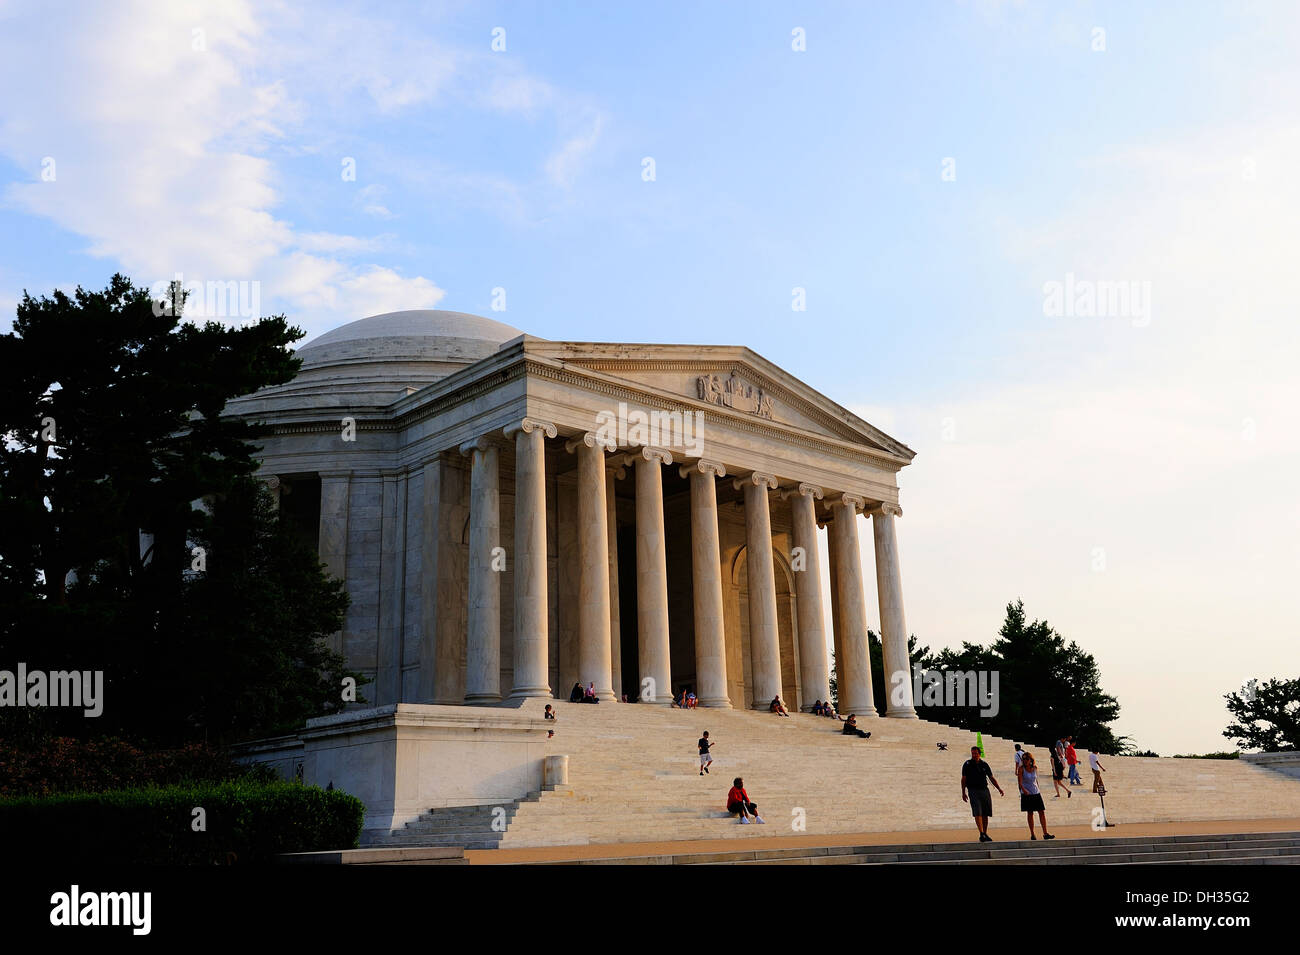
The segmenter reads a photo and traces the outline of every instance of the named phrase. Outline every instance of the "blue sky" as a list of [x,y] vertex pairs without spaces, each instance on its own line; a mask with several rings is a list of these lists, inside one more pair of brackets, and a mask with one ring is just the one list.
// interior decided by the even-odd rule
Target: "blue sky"
[[[1296,8],[1289,4],[927,2],[923,3],[395,4],[186,4],[45,5],[0,0],[0,328],[23,290],[100,286],[118,269],[147,285],[173,277],[260,282],[263,313],[283,311],[313,334],[380,310],[434,306],[486,314],[548,339],[744,343],[917,449],[918,459],[902,473],[904,579],[910,628],[932,646],[992,638],[1006,602],[1017,596],[1099,657],[1106,686],[1126,704],[1119,730],[1162,752],[1222,748],[1223,694],[1251,676],[1300,676],[1295,589],[1300,519],[1289,479],[1299,463],[1294,225],[1300,210]],[[1146,282],[1150,314],[1062,318],[1044,314],[1045,282]],[[793,288],[806,289],[807,311],[791,311]],[[506,289],[506,311],[491,310],[495,287]],[[642,180],[644,157],[655,160],[655,181]]]

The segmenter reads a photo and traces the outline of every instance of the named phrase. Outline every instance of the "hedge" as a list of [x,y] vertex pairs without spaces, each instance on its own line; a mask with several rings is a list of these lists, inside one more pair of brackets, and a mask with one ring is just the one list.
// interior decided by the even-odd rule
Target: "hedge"
[[65,737],[45,737],[20,740],[0,739],[0,797],[41,796],[73,792],[93,792],[203,782],[233,781],[249,774],[249,768],[237,763],[227,750],[196,743],[174,749],[147,750],[119,738],[81,740]]
[[[286,782],[237,781],[56,795],[42,798],[27,796],[0,800],[0,826],[8,859],[27,857],[30,861],[118,864],[269,864],[277,853],[356,848],[363,825],[364,805],[349,794]],[[206,811],[205,831],[194,831],[195,808]]]

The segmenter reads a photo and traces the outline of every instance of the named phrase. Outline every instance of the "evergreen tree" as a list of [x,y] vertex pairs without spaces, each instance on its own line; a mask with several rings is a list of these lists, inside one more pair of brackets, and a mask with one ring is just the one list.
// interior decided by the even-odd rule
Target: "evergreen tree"
[[[328,633],[340,626],[338,595],[302,579],[321,572],[314,555],[289,556],[270,544],[233,548],[236,532],[219,528],[195,501],[232,496],[245,502],[244,520],[258,512],[248,500],[247,482],[256,469],[255,425],[221,415],[228,399],[292,379],[300,364],[288,346],[304,334],[279,315],[240,327],[183,322],[183,295],[161,304],[117,274],[103,291],[37,298],[24,294],[12,331],[0,340],[0,523],[0,667],[23,662],[31,669],[104,670],[104,715],[89,721],[76,711],[53,714],[71,733],[126,732],[141,737],[173,739],[232,729],[230,721],[211,728],[203,721],[220,710],[211,699],[196,704],[190,697],[200,669],[224,674],[231,692],[299,695],[285,686],[286,667],[263,665],[290,646],[305,671],[334,664],[291,639],[274,649],[281,636],[266,629],[273,618],[297,615],[312,628]],[[262,589],[228,587],[223,608],[208,605],[206,623],[258,621],[266,656],[203,636],[195,601],[210,590],[187,578],[194,541],[205,540],[260,563],[268,577]],[[314,674],[307,686],[317,712],[332,705]],[[279,701],[261,710],[274,723],[292,708]],[[261,606],[268,585],[282,589],[270,612]]]
[[1225,699],[1229,712],[1236,720],[1225,729],[1223,735],[1242,747],[1268,752],[1292,751],[1300,750],[1300,679],[1290,680],[1272,679],[1262,684],[1252,680],[1247,690],[1226,694]]

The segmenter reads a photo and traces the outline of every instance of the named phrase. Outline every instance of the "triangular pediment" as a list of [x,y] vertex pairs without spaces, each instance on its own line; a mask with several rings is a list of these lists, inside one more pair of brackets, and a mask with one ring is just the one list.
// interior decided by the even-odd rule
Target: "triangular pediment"
[[707,405],[717,414],[763,422],[865,447],[909,462],[915,452],[751,350],[742,346],[640,345],[529,340],[525,349],[530,356],[562,362],[570,370],[584,369],[595,377],[619,380],[643,389]]

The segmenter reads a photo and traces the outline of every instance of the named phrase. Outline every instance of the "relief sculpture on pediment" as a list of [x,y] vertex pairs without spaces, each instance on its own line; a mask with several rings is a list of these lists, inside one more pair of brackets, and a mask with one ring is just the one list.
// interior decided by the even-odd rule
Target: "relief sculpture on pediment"
[[717,374],[697,376],[697,392],[700,399],[717,405],[751,413],[767,419],[772,419],[772,398],[760,388],[746,383],[733,371],[729,376],[721,377]]

